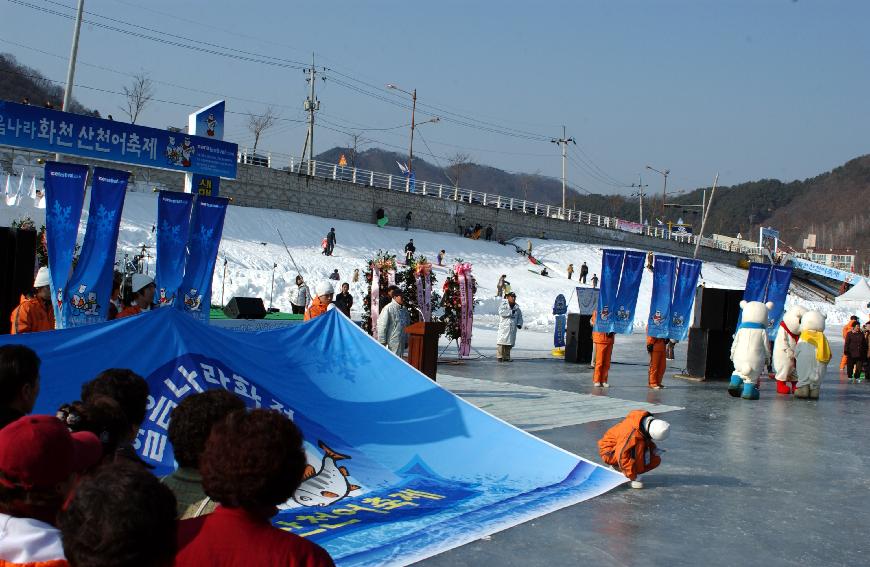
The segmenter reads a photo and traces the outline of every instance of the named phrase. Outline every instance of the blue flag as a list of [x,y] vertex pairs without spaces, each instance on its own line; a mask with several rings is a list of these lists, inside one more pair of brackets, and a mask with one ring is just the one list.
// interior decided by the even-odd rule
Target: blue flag
[[616,317],[616,303],[620,277],[625,254],[625,250],[618,250],[604,249],[602,256],[602,267],[600,285],[600,291],[598,296],[597,313],[594,328],[594,332],[614,332],[614,325]]
[[783,315],[785,306],[785,302],[789,289],[792,276],[792,267],[778,266],[773,266],[769,283],[766,295],[766,301],[773,302],[774,306],[769,312],[768,321],[768,336],[771,341],[775,340]]
[[765,301],[766,292],[772,269],[772,265],[752,262],[750,266],[743,298],[746,301]]
[[700,274],[702,264],[701,260],[687,259],[680,259],[673,298],[671,304],[671,311],[669,329],[669,338],[678,341],[682,341],[686,339],[692,320],[692,311],[698,279]]
[[189,233],[193,194],[170,191],[160,191],[158,199],[156,257],[155,281],[157,292],[157,304],[161,307],[173,305],[183,278],[185,269],[186,249]]
[[64,319],[63,309],[64,305],[63,300],[72,266],[81,214],[88,171],[88,167],[84,165],[55,162],[46,162],[45,168],[46,232],[46,249],[48,257],[48,267],[51,279],[50,287],[56,323],[59,327]]
[[647,324],[647,335],[656,338],[668,338],[670,333],[672,291],[674,287],[676,261],[674,257],[661,255],[656,255],[654,261],[653,285],[649,316]]
[[640,251],[626,251],[616,302],[617,310],[613,328],[613,332],[624,334],[632,334],[633,325],[640,284],[643,273],[646,254]]
[[[622,475],[595,464],[519,430],[465,402],[384,349],[336,310],[301,325],[254,333],[225,330],[200,323],[174,309],[159,309],[121,320],[67,330],[0,337],[0,344],[26,344],[42,358],[41,390],[34,413],[53,415],[60,405],[79,398],[82,384],[109,367],[129,368],[146,378],[150,392],[148,410],[134,441],[135,450],[161,476],[172,472],[174,458],[167,432],[173,409],[186,397],[209,389],[234,392],[251,408],[271,408],[292,417],[303,433],[305,451],[315,473],[280,508],[272,524],[324,546],[340,567],[409,564],[605,492],[628,480]],[[340,466],[343,474],[329,475]]]
[[178,293],[183,296],[183,301],[177,301],[176,306],[199,320],[208,321],[210,312],[212,279],[228,201],[224,198],[214,197],[198,196],[195,204],[187,248],[187,258],[184,276]]
[[77,327],[107,320],[113,282],[115,255],[122,212],[129,176],[128,172],[96,167],[94,170],[86,232],[77,265],[64,293],[63,324],[61,328]]

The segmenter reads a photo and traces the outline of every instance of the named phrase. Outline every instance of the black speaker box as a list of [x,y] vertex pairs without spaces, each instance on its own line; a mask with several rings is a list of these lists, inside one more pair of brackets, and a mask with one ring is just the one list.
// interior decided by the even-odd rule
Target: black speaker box
[[591,316],[572,313],[567,314],[567,321],[565,355],[565,362],[582,363],[590,363],[592,358],[593,345],[592,340],[592,331]]
[[693,323],[692,327],[715,330],[729,330],[733,333],[736,328],[740,310],[739,305],[743,295],[743,290],[732,290],[708,288],[698,288],[696,292]]
[[21,295],[32,289],[36,259],[36,231],[30,230],[15,230],[10,228],[2,227],[0,231],[0,334],[7,334],[10,330],[9,322],[12,310],[19,304]]
[[691,376],[702,377],[707,380],[726,380],[730,378],[733,368],[730,358],[730,350],[733,340],[731,331],[719,330],[710,330],[693,327],[689,331],[686,373]]
[[233,297],[223,310],[224,314],[231,319],[263,319],[267,313],[262,299],[251,297]]

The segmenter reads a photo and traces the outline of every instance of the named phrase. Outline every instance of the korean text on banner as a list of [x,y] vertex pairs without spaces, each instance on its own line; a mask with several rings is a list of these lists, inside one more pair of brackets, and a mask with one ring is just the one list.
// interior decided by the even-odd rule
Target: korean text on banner
[[774,266],[772,270],[769,284],[766,295],[766,301],[772,302],[775,306],[769,311],[768,318],[768,336],[771,341],[775,340],[776,335],[779,330],[785,307],[785,302],[789,289],[792,276],[792,268],[783,266]]
[[84,197],[85,186],[87,181],[88,167],[84,165],[54,162],[46,162],[45,167],[46,230],[45,238],[49,272],[51,279],[51,292],[56,322],[60,326],[63,320],[64,296],[71,271]]
[[594,326],[594,331],[607,333],[614,332],[616,314],[614,308],[617,297],[622,266],[625,256],[625,251],[605,249],[602,255],[602,266],[600,288],[598,299],[597,314]]
[[688,335],[689,328],[692,322],[692,311],[697,284],[701,269],[702,261],[693,259],[680,259],[673,298],[671,303],[670,326],[669,338],[678,341],[684,341]]
[[199,320],[208,321],[210,312],[212,279],[218,250],[221,239],[228,199],[212,197],[198,196],[194,208],[187,248],[188,252],[184,275],[178,295],[183,294],[183,301],[176,301],[175,305]]
[[172,306],[177,296],[185,271],[186,250],[189,234],[193,195],[174,191],[161,191],[158,198],[155,281],[157,289],[156,303],[161,307]]
[[613,328],[613,332],[624,334],[632,334],[636,306],[639,293],[639,289],[644,269],[646,254],[640,251],[626,251],[625,257],[616,300],[617,310]]
[[64,293],[64,300],[62,328],[83,326],[107,320],[113,284],[115,255],[122,212],[129,176],[128,172],[96,167],[93,174],[87,225],[79,259]]
[[654,259],[653,285],[649,316],[647,324],[647,335],[656,338],[668,338],[670,331],[670,320],[672,293],[675,278],[676,262],[675,257],[660,255],[656,255]]

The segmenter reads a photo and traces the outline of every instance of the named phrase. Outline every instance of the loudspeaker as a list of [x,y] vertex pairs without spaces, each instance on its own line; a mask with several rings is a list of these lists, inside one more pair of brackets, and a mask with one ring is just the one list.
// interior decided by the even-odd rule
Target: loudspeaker
[[724,330],[728,332],[729,335],[733,335],[737,328],[740,314],[740,302],[743,298],[743,290],[726,290],[725,312],[724,323]]
[[262,299],[251,297],[233,297],[223,310],[224,314],[231,319],[263,319],[267,313]]
[[733,368],[730,358],[730,350],[733,340],[731,331],[719,330],[711,330],[694,327],[689,329],[687,362],[686,373],[691,376],[702,377],[708,380],[726,380],[730,378]]
[[696,292],[694,311],[693,327],[716,330],[736,330],[739,313],[739,304],[742,299],[743,290],[732,290],[708,288],[698,288]]
[[584,363],[590,363],[592,358],[593,345],[592,340],[592,331],[591,316],[574,313],[567,314],[567,321],[565,355],[565,362]]
[[36,230],[14,230],[3,226],[0,230],[0,334],[5,334],[10,331],[9,322],[11,313],[19,303],[21,295],[32,289],[36,263]]

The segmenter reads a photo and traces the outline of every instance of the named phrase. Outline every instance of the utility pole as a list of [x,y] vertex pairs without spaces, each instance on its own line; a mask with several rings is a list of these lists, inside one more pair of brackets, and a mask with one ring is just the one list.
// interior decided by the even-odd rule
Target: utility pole
[[310,83],[310,94],[304,104],[304,110],[309,113],[309,121],[305,144],[303,148],[302,160],[305,158],[305,152],[307,147],[308,153],[308,165],[309,175],[313,175],[311,168],[311,164],[314,159],[314,113],[320,109],[320,102],[316,97],[315,93],[316,71],[314,60],[314,53],[312,53],[312,66],[308,69],[302,71],[308,73],[306,80]]
[[[83,10],[84,0],[78,0],[77,13],[74,25],[74,29],[67,75],[63,101],[61,110],[68,112],[71,104],[77,55],[81,25],[83,16]],[[60,160],[60,154],[56,152],[55,157],[56,162]]]
[[639,173],[639,179],[638,184],[632,184],[631,187],[634,188],[638,188],[638,191],[631,196],[639,196],[639,221],[642,226],[643,224],[643,199],[645,195],[644,192],[644,188],[649,186],[642,183],[642,179]]
[[645,167],[662,175],[664,179],[663,186],[663,197],[662,220],[664,223],[665,219],[665,215],[667,206],[666,201],[667,179],[670,172],[668,168],[663,171],[661,171],[648,165]]
[[697,258],[701,241],[703,237],[705,227],[710,209],[712,205],[713,199],[718,181],[719,173],[716,174],[711,192],[710,200],[706,204],[703,216],[702,223],[694,251],[693,258]]
[[410,143],[409,154],[408,167],[408,171],[409,179],[413,169],[412,170],[413,153],[413,147],[415,124],[415,112],[417,96],[416,93],[416,87],[412,93],[412,117],[411,122]]
[[563,215],[566,208],[566,171],[567,149],[567,144],[570,142],[576,144],[574,137],[568,138],[566,132],[566,127],[562,125],[563,133],[562,138],[558,139],[552,139],[551,142],[561,146],[562,156],[562,203]]

